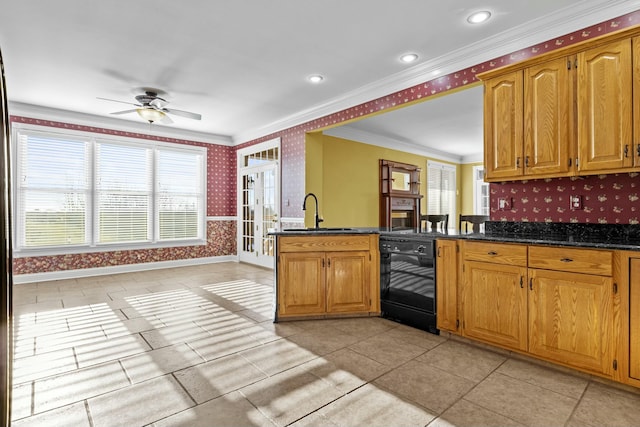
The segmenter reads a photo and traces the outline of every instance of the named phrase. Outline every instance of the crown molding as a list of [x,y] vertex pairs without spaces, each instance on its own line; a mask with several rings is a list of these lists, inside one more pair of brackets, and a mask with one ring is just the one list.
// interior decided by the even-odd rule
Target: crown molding
[[[640,5],[637,1],[613,0],[606,2],[591,0],[576,6],[568,7],[522,25],[495,35],[439,57],[359,88],[332,99],[266,125],[233,136],[234,144],[240,144],[315,120],[355,106],[441,77],[523,49],[626,14],[638,10]],[[436,77],[433,72],[438,72]]]
[[8,104],[8,110],[9,116],[22,116],[37,119],[52,121],[116,130],[126,132],[131,132],[162,137],[179,139],[211,144],[230,146],[234,145],[231,137],[222,135],[210,134],[163,126],[158,126],[137,122],[70,111],[23,103],[10,101]]

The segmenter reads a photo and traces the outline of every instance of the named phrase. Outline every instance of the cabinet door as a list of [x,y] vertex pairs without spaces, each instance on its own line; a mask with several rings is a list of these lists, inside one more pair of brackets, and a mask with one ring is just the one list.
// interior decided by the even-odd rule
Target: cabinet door
[[633,128],[634,134],[633,141],[636,143],[633,151],[634,167],[640,167],[640,37],[634,37],[632,40],[633,74],[633,104],[634,130]]
[[454,240],[438,240],[436,254],[436,300],[437,328],[455,332],[458,330],[458,303],[457,242]]
[[611,343],[612,303],[612,279],[608,277],[546,270],[529,269],[529,352],[577,367],[610,374],[612,367],[612,362],[610,354]]
[[369,287],[370,267],[369,251],[348,251],[346,252],[339,252],[327,253],[326,259],[327,259],[326,269],[327,279],[327,313],[352,312],[368,312],[370,305]]
[[630,329],[629,334],[630,351],[629,352],[629,376],[636,379],[640,380],[640,259],[630,259],[630,265],[629,288],[630,295],[629,306],[629,325]]
[[504,346],[521,350],[527,350],[527,301],[526,280],[527,268],[521,267],[480,262],[466,261],[464,265],[463,304],[463,335]]
[[523,176],[523,71],[518,71],[486,81],[484,87],[485,91],[484,98],[485,163],[486,180],[498,180],[502,178],[510,178]]
[[577,88],[578,148],[578,171],[614,170],[632,166],[633,161],[632,120],[632,73],[631,40],[626,39],[588,50],[577,55],[578,84]]
[[572,169],[570,165],[570,141],[573,135],[572,118],[572,78],[573,74],[568,68],[568,59],[562,58],[530,67],[524,71],[524,175],[548,175],[559,176],[568,175]]
[[324,267],[325,259],[324,252],[303,252],[301,253],[283,253],[279,255],[278,282],[278,313],[283,316],[290,315],[321,314],[325,313],[325,271]]

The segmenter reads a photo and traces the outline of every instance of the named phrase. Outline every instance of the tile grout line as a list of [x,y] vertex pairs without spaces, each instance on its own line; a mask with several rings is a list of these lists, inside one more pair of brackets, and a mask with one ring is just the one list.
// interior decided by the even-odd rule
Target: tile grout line
[[572,410],[567,420],[564,424],[565,426],[571,421],[582,401],[582,400],[590,387],[592,383],[592,378],[588,379],[588,380],[586,385],[580,396],[577,400],[576,404]]
[[93,420],[91,412],[89,405],[88,399],[84,399],[84,405],[85,409],[88,419],[89,425],[90,427],[94,427],[95,425],[93,421]]

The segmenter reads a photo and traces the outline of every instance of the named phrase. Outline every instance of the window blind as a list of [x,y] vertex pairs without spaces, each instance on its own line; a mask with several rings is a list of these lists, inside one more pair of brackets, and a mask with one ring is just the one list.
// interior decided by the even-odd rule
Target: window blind
[[428,184],[427,195],[427,214],[449,214],[450,224],[456,223],[450,219],[456,217],[456,171],[455,166],[428,160],[427,165]]
[[96,243],[131,242],[142,242],[151,240],[152,236],[150,227],[152,211],[152,157],[153,153],[151,148],[99,142],[96,146],[96,180],[97,234]]
[[198,213],[202,210],[203,200],[202,184],[204,171],[202,169],[203,160],[201,154],[162,149],[159,149],[157,155],[157,176],[158,188],[157,209],[159,217],[158,226],[159,240],[185,239],[197,237],[200,232],[200,223]]
[[42,247],[87,244],[89,239],[87,231],[88,219],[88,204],[90,172],[90,146],[88,141],[80,139],[60,139],[36,133],[27,135],[20,135],[18,144],[19,150],[17,192],[19,215],[22,220],[19,224],[17,236],[22,247]]
[[[50,249],[78,246],[118,245],[126,248],[132,245],[153,245],[167,241],[204,241],[206,194],[206,148],[175,144],[86,137],[19,129],[16,134],[16,228],[16,250]],[[64,253],[65,249],[55,250]]]

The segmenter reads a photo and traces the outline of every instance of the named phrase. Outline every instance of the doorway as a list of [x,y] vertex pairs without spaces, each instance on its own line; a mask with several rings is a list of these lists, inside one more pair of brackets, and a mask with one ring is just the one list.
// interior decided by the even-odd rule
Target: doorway
[[275,236],[268,234],[280,228],[280,182],[279,163],[280,139],[278,138],[238,151],[238,211],[239,215],[238,234],[238,257],[240,261],[270,268],[274,268],[275,244]]

